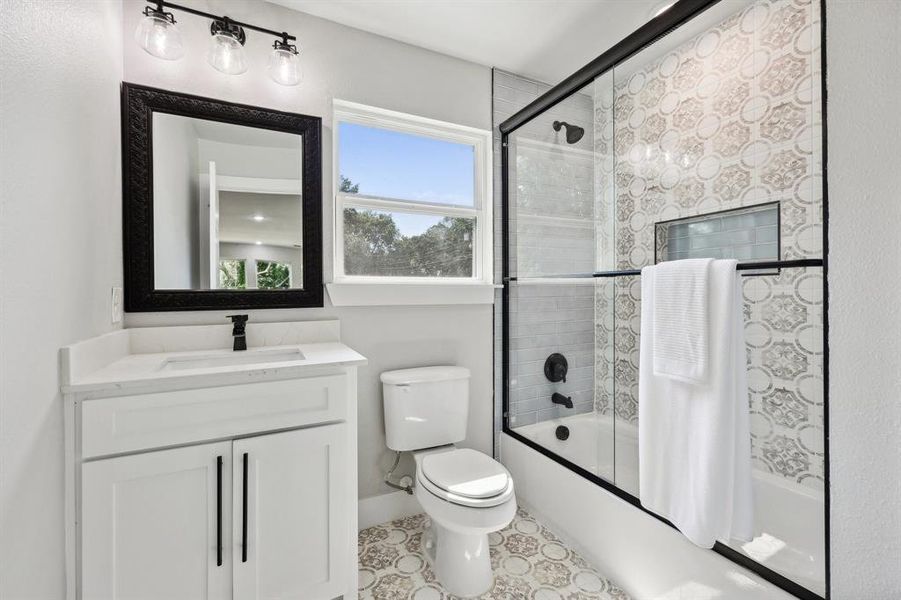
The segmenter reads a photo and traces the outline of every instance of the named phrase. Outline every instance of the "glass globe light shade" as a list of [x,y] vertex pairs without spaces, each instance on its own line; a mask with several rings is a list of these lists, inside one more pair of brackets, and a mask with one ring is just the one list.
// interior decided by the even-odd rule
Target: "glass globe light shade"
[[293,86],[299,84],[302,79],[302,75],[298,53],[294,48],[286,44],[276,42],[274,49],[269,58],[267,69],[269,75],[273,81],[282,85],[289,86]]
[[210,47],[207,56],[208,63],[222,73],[233,75],[244,73],[248,67],[246,55],[243,46],[236,37],[226,32],[220,32],[212,35]]
[[135,32],[135,38],[138,44],[147,52],[156,57],[167,60],[177,60],[183,56],[184,50],[180,33],[172,18],[164,13],[149,9],[141,20]]

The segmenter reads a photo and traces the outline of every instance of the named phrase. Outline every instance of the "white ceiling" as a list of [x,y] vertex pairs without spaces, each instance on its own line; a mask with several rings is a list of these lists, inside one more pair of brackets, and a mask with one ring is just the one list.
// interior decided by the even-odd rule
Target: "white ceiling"
[[293,149],[301,149],[301,140],[299,135],[283,132],[201,119],[185,117],[191,121],[198,138],[217,142],[247,146]]
[[662,0],[268,0],[274,3],[319,17],[459,58],[555,84],[619,41],[649,19],[653,10],[661,5]]
[[[298,247],[302,246],[302,205],[300,196],[277,194],[259,194],[221,191],[219,197],[219,238],[221,242],[254,244],[259,241],[268,246]],[[255,214],[264,218],[260,221],[254,220]]]

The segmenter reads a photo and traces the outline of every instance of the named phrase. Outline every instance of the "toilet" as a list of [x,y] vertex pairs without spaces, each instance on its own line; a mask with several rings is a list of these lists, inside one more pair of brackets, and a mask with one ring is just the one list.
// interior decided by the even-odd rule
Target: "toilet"
[[391,450],[413,452],[416,468],[414,493],[424,512],[430,517],[431,525],[423,536],[423,550],[430,561],[437,578],[450,594],[465,597],[476,596],[490,589],[493,578],[489,555],[488,535],[505,527],[512,521],[516,508],[513,480],[506,468],[486,454],[471,449],[457,448],[455,444],[465,439],[469,404],[469,369],[452,366],[438,366],[382,372],[386,441]]

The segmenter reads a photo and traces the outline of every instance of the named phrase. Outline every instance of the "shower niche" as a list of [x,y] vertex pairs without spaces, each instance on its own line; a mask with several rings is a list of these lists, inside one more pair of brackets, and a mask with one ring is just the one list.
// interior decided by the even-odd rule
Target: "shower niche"
[[[696,257],[737,258],[742,274],[757,538],[746,544],[722,539],[715,550],[800,598],[823,598],[826,594],[828,453],[824,431],[826,409],[824,236],[822,10],[819,0],[723,0],[677,5],[501,124],[503,218],[503,431],[642,509],[639,498],[638,401],[641,295],[640,268],[662,261]],[[545,360],[556,352],[567,359],[566,380],[554,381],[545,376]],[[557,393],[572,400],[568,405],[553,401]]]

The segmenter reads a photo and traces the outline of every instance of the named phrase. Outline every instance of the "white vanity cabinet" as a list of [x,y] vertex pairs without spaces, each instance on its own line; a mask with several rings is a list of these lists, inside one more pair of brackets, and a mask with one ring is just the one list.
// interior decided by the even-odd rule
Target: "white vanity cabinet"
[[[334,343],[300,345],[304,359],[282,364],[253,364],[252,359],[234,368],[179,370],[175,375],[139,375],[148,363],[172,360],[171,355],[125,357],[89,376],[69,376],[64,385],[67,422],[67,501],[69,593],[70,600],[322,600],[356,597],[357,574],[356,555],[356,367],[366,360],[345,346]],[[91,362],[77,359],[77,345],[64,350],[63,369]]]
[[[84,464],[81,473],[81,599],[147,598],[177,598],[187,600],[214,600],[231,598],[232,579],[230,566],[230,529],[225,529],[231,521],[231,442],[221,442],[100,460]],[[218,535],[223,535],[223,563],[217,564]],[[221,472],[216,461],[222,462]]]
[[260,600],[332,598],[341,594],[347,573],[344,557],[348,535],[347,505],[357,506],[355,500],[347,498],[344,482],[347,464],[344,423],[237,440],[233,443],[232,464],[232,521],[234,588],[234,599]]
[[256,600],[333,598],[343,593],[347,566],[342,553],[347,539],[346,424],[342,423],[195,446],[148,452],[85,463],[82,468],[81,552],[82,598],[215,600],[228,598]]

